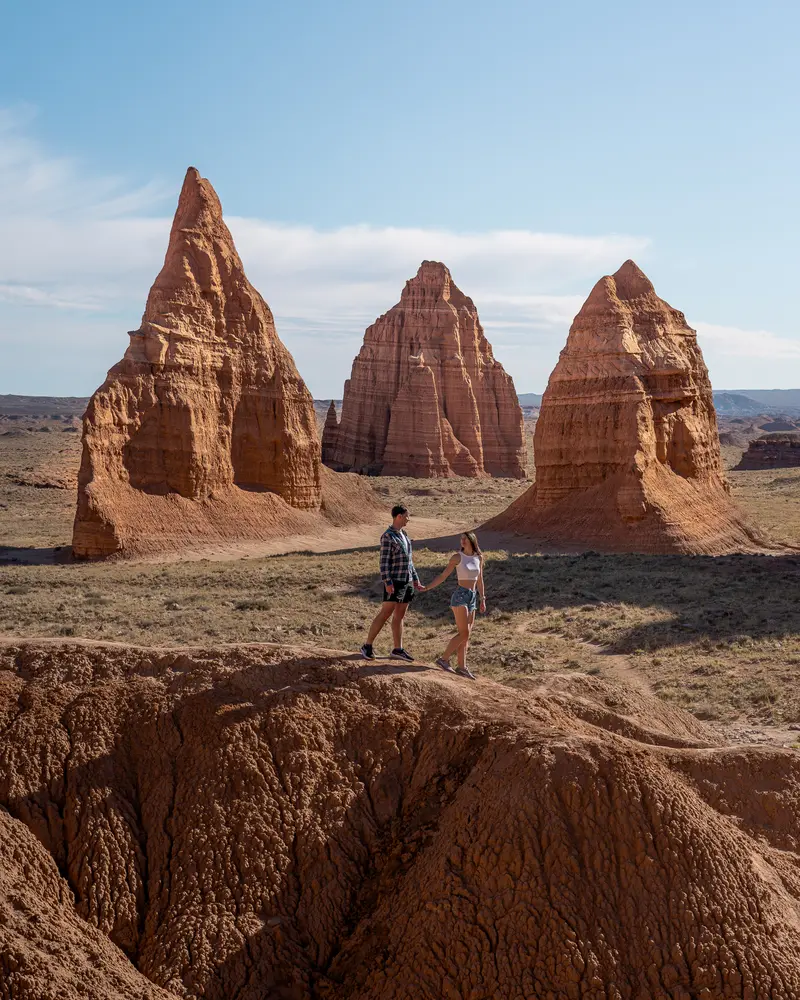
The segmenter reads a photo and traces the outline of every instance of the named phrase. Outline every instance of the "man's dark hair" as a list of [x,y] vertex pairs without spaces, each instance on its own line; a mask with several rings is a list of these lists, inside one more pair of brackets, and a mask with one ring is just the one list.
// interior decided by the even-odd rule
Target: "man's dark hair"
[[396,504],[392,509],[391,513],[393,518],[408,513],[407,508],[401,504]]

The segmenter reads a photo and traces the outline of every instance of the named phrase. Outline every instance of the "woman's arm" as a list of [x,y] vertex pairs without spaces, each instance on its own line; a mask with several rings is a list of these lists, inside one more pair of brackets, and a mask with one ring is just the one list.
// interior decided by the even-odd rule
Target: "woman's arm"
[[430,583],[427,585],[426,589],[429,590],[438,586],[448,578],[456,567],[460,558],[460,554],[454,554],[449,561],[446,568]]
[[483,557],[481,554],[480,561],[480,570],[478,580],[478,589],[480,596],[480,603],[481,611],[485,613],[486,603],[483,572]]

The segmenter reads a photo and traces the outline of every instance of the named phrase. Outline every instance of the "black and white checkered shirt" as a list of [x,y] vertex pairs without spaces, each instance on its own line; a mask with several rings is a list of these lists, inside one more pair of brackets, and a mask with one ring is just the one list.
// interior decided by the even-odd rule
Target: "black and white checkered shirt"
[[397,530],[393,527],[389,527],[381,536],[380,561],[380,571],[381,579],[384,585],[391,582],[401,583],[418,582],[419,578],[413,563],[412,548],[412,541],[403,529]]

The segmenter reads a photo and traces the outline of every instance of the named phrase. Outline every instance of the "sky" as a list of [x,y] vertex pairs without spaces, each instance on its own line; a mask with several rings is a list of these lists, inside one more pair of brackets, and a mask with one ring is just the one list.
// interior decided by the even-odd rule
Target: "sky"
[[0,38],[0,393],[88,395],[102,382],[140,322],[147,292],[163,261],[172,214],[187,165],[195,165],[215,186],[249,278],[271,305],[279,333],[316,398],[339,397],[367,325],[393,305],[423,259],[441,259],[478,308],[487,336],[520,392],[543,391],[574,316],[596,280],[632,256],[695,329],[717,389],[800,387],[800,318],[797,313],[800,131],[800,5],[792,0],[674,0],[670,3],[509,0],[308,1],[290,4],[259,0],[141,0],[136,4],[39,2],[6,6]]

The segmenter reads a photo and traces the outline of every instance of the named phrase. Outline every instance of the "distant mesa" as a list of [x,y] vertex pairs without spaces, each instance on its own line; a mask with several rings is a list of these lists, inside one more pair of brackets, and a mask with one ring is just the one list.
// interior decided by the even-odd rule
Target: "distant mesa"
[[[213,186],[190,167],[182,188],[163,267],[151,288],[140,329],[131,333],[128,350],[90,400],[83,420],[83,448],[73,540],[73,554],[80,558],[165,551],[227,540],[262,539],[310,528],[323,506],[324,477],[313,401],[288,352],[277,336],[270,308],[247,279]],[[355,506],[369,510],[370,503],[354,477],[350,488]],[[342,496],[331,506],[341,510]]]
[[474,303],[457,288],[445,264],[424,260],[415,277],[407,282],[399,302],[367,329],[362,348],[353,363],[350,379],[345,383],[341,419],[337,424],[334,410],[328,414],[323,435],[323,460],[334,469],[370,474],[433,477],[468,476],[496,476],[525,478],[525,454],[523,418],[511,378],[494,356],[484,333]]
[[630,259],[613,275],[600,279],[575,319],[544,394],[534,436],[536,484],[484,527],[534,537],[547,546],[652,553],[718,553],[759,548],[766,540],[750,525],[731,501],[723,472],[711,386],[694,330],[687,325],[684,315],[659,298],[646,275]]
[[782,429],[788,426],[788,421],[774,421],[782,426],[755,440],[750,441],[748,448],[742,456],[736,470],[752,470],[800,467],[800,429]]

